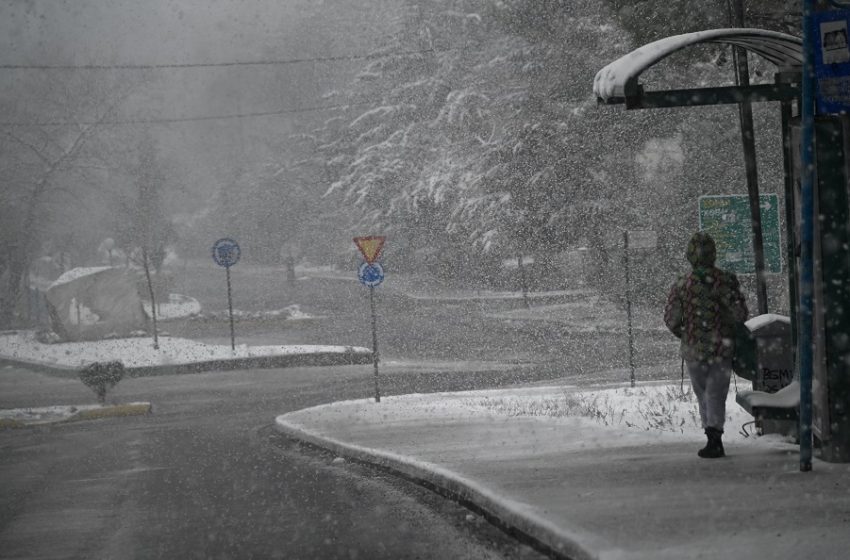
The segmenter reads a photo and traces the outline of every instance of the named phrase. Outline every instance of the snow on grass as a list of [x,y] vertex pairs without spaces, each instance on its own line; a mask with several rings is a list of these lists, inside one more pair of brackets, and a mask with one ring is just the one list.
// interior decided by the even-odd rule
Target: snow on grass
[[[195,316],[201,313],[201,304],[195,299],[188,296],[177,294],[169,294],[168,302],[157,302],[157,318],[161,320],[166,320],[183,318]],[[150,302],[143,300],[143,305],[145,312],[149,317],[152,315]]]
[[[178,294],[169,294],[168,302],[157,302],[157,318],[161,320],[169,320],[187,318],[202,320],[229,320],[229,311],[203,312],[201,305],[195,298]],[[300,305],[294,304],[280,309],[251,312],[234,309],[233,316],[235,320],[259,320],[281,318],[288,320],[304,320],[319,319],[323,317],[311,315],[302,311]],[[143,301],[144,311],[150,317],[151,315],[151,305],[149,301]]]
[[[264,320],[278,318],[282,318],[286,320],[304,320],[323,319],[324,317],[311,315],[302,311],[299,304],[294,304],[281,309],[251,312],[233,309],[233,316],[235,320]],[[200,320],[224,320],[229,319],[229,311],[216,311],[218,312],[201,313],[195,317]]]
[[159,348],[155,350],[151,337],[114,339],[97,341],[45,344],[38,341],[31,331],[0,334],[0,357],[32,363],[42,363],[61,367],[76,368],[94,362],[118,360],[127,368],[185,364],[241,358],[263,357],[323,353],[343,353],[347,352],[372,353],[369,349],[359,347],[307,345],[279,346],[256,346],[238,345],[234,351],[228,346],[207,344],[186,339],[164,336],[159,338]]
[[[350,424],[415,423],[421,421],[485,418],[497,419],[527,418],[550,424],[570,423],[581,419],[590,430],[627,435],[630,442],[657,441],[659,437],[698,439],[704,437],[695,396],[687,385],[682,390],[678,384],[645,384],[634,388],[625,387],[579,390],[572,386],[550,386],[382,397],[380,405],[368,400],[341,401],[290,413],[280,417],[281,421],[308,426],[346,422]],[[739,441],[756,439],[741,432],[742,425],[752,422],[753,418],[735,402],[735,393],[731,389],[727,401],[726,440]]]
[[92,405],[61,405],[45,407],[31,408],[24,408],[0,410],[0,419],[11,420],[29,424],[29,423],[48,422],[69,418],[81,410],[94,410],[103,406],[98,404]]
[[544,298],[573,297],[591,293],[586,290],[562,290],[529,292],[524,296],[522,292],[510,291],[472,290],[467,289],[465,290],[454,290],[451,295],[442,295],[415,293],[408,294],[412,299],[421,300],[457,301],[504,301],[519,300],[525,298],[531,300]]
[[[588,418],[605,427],[651,432],[692,433],[702,433],[702,428],[696,398],[690,387],[671,384],[613,388],[589,391],[576,391],[563,388],[559,391],[554,388],[543,394],[503,394],[483,397],[466,401],[464,405],[508,416],[533,416],[554,418],[572,416]],[[726,404],[726,438],[743,439],[747,438],[741,431],[741,426],[752,421],[752,417],[735,402],[735,391],[730,389]]]

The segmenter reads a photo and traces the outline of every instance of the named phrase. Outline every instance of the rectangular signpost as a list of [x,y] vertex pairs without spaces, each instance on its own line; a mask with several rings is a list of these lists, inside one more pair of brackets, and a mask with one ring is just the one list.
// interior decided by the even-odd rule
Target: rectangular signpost
[[[738,274],[755,274],[755,260],[753,248],[750,212],[748,195],[709,195],[699,197],[699,212],[700,230],[709,234],[714,238],[717,249],[717,267]],[[763,236],[765,265],[766,272],[778,273],[782,271],[780,238],[779,205],[777,194],[761,194],[759,198]]]
[[635,351],[633,328],[632,303],[631,290],[630,265],[629,250],[640,249],[655,249],[657,245],[657,233],[653,230],[639,230],[631,231],[623,230],[624,255],[623,253],[626,287],[627,319],[627,327],[629,351],[630,379],[630,383],[631,387],[635,387],[635,361],[634,357]]
[[809,31],[812,42],[813,65],[816,78],[816,97],[818,114],[837,114],[850,111],[850,44],[848,44],[848,24],[850,24],[850,12],[846,9],[821,11],[813,13]]

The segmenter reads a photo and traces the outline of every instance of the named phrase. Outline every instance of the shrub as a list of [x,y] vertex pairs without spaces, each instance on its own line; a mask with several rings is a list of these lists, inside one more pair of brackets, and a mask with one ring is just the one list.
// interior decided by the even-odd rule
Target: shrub
[[94,391],[100,403],[104,403],[107,391],[113,387],[123,378],[124,372],[124,367],[121,361],[112,361],[108,362],[95,362],[88,365],[81,370],[79,374],[80,380],[88,387]]

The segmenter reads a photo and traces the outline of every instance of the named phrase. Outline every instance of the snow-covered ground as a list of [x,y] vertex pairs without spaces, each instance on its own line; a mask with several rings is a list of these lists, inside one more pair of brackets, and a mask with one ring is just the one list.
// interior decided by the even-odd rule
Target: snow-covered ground
[[[277,309],[260,311],[246,311],[235,309],[233,311],[233,316],[235,320],[260,320],[282,318],[289,321],[324,319],[324,316],[319,316],[311,315],[302,311],[299,304],[293,304],[281,309]],[[216,320],[229,319],[229,311],[219,311],[215,312],[200,312],[193,317],[200,320]]]
[[[195,298],[179,294],[169,294],[168,302],[157,302],[157,319],[164,321],[179,319],[216,320],[229,320],[229,311],[204,312],[202,306]],[[259,311],[245,311],[238,309],[233,309],[233,316],[235,320],[257,320],[281,318],[289,321],[321,319],[325,317],[311,315],[303,311],[298,303],[279,309],[275,309]],[[152,316],[151,305],[149,301],[143,301],[144,310],[148,317]]]
[[410,294],[410,298],[419,300],[438,299],[441,301],[467,301],[486,300],[495,301],[500,300],[505,301],[526,299],[530,300],[541,299],[548,299],[562,297],[573,297],[591,293],[584,290],[571,290],[535,291],[524,294],[522,292],[512,291],[474,290],[471,289],[467,290],[454,290],[449,294],[440,295],[425,293],[414,293]]
[[0,419],[13,420],[29,424],[46,423],[69,418],[81,410],[92,410],[102,406],[93,404],[91,405],[59,405],[47,407],[10,409],[0,410]]
[[[547,387],[531,391],[521,391],[510,394],[491,394],[463,401],[463,405],[472,410],[485,410],[502,415],[556,418],[572,416],[588,418],[601,426],[640,432],[662,432],[674,434],[702,433],[696,398],[689,386],[677,384],[639,384],[635,387],[622,387],[587,390],[562,389]],[[753,429],[742,431],[741,427],[752,422],[753,418],[735,402],[734,388],[730,388],[726,405],[727,427],[726,440],[745,439],[751,437]]]
[[[660,439],[687,440],[703,437],[696,400],[688,385],[683,390],[679,384],[646,383],[631,387],[605,387],[581,390],[573,386],[549,386],[393,396],[382,397],[379,407],[370,399],[336,402],[286,414],[285,422],[309,425],[321,425],[347,416],[352,423],[408,422],[423,418],[454,420],[466,418],[499,417],[532,417],[541,422],[554,425],[584,419],[589,429],[600,434],[599,440],[615,444],[627,438],[629,444],[652,443]],[[778,436],[754,437],[754,429],[750,424],[745,431],[741,428],[754,419],[735,402],[735,390],[731,387],[727,401],[726,441],[757,441],[787,443],[786,438]]]
[[[161,320],[165,320],[185,318],[195,316],[201,313],[201,304],[195,299],[191,297],[179,294],[169,294],[168,302],[157,302],[157,318]],[[146,314],[151,317],[151,304],[147,301],[143,301],[143,306]]]
[[[275,420],[279,431],[329,449],[340,457],[369,461],[460,495],[557,550],[567,551],[571,557],[620,559],[775,558],[844,558],[847,550],[846,521],[834,514],[847,509],[847,494],[834,491],[847,481],[847,465],[817,464],[818,477],[798,474],[797,446],[781,435],[747,436],[738,430],[752,419],[734,403],[734,388],[729,392],[724,440],[728,459],[703,462],[695,453],[705,442],[692,393],[675,383],[645,384],[632,388],[624,385],[590,388],[561,385],[382,397],[380,403],[365,399],[333,403],[283,414]],[[801,517],[790,515],[798,506],[808,508]]]
[[40,363],[52,366],[75,368],[97,361],[120,361],[128,368],[187,364],[231,359],[324,353],[343,353],[347,352],[370,353],[369,349],[359,347],[308,345],[276,346],[258,346],[238,345],[234,351],[230,346],[207,344],[186,339],[165,336],[159,338],[159,348],[154,348],[152,337],[114,339],[97,341],[48,344],[40,343],[30,330],[0,334],[0,359],[4,358],[33,363]]

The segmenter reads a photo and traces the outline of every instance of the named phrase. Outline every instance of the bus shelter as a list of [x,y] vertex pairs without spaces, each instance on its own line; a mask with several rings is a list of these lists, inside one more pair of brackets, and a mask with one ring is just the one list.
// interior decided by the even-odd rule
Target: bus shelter
[[[786,34],[758,29],[716,29],[668,37],[643,46],[609,64],[597,73],[592,87],[600,104],[611,105],[624,105],[627,110],[733,104],[749,109],[751,103],[775,101],[780,103],[785,169],[785,201],[788,255],[793,255],[794,201],[792,171],[793,157],[790,128],[794,104],[800,95],[800,79],[802,63],[802,43],[800,39]],[[777,69],[773,83],[749,85],[748,76],[733,86],[647,91],[640,81],[641,74],[674,53],[705,43],[725,44],[753,53],[775,65]],[[751,129],[743,134],[744,161],[746,166],[758,304],[760,313],[767,313],[764,251],[754,146]],[[796,290],[794,261],[788,258],[789,293],[793,303]]]
[[[736,104],[740,107],[744,156],[746,168],[756,277],[760,314],[767,314],[761,220],[752,130],[747,131],[744,115],[752,103],[776,101],[780,107],[784,170],[787,263],[792,348],[799,349],[798,339],[801,276],[808,268],[798,274],[797,239],[803,225],[812,223],[810,215],[801,213],[799,182],[807,182],[802,164],[801,139],[806,127],[799,119],[803,110],[803,41],[795,36],[760,29],[735,28],[702,31],[669,37],[643,46],[604,67],[596,76],[593,89],[600,104],[624,105],[626,109],[667,108],[727,104]],[[813,184],[814,234],[814,283],[806,279],[811,291],[801,295],[809,301],[813,297],[814,332],[804,334],[814,350],[814,393],[805,406],[814,405],[813,433],[822,447],[822,457],[827,461],[850,462],[850,346],[847,334],[850,328],[850,281],[850,114],[821,115],[814,119],[812,171],[816,179]],[[670,55],[696,45],[707,43],[731,45],[738,59],[748,51],[776,66],[773,82],[750,85],[746,65],[737,65],[736,86],[648,91],[640,82],[642,73]],[[802,380],[800,380],[801,437],[805,434],[811,420],[802,416]],[[810,470],[810,455],[801,448],[801,470]],[[795,372],[802,369],[798,355],[791,358]]]

